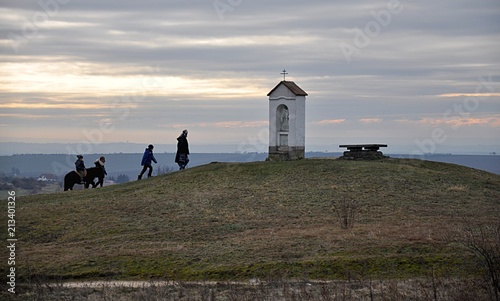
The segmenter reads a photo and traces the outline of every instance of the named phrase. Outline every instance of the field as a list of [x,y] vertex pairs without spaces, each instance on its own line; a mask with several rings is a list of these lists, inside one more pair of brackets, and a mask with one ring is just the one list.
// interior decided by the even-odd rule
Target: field
[[316,281],[385,281],[419,279],[457,279],[474,282],[487,272],[467,245],[472,229],[487,229],[500,224],[500,176],[456,165],[418,160],[400,159],[358,162],[327,159],[309,159],[299,161],[285,162],[215,163],[138,181],[91,190],[39,195],[23,196],[17,200],[16,226],[20,247],[16,255],[19,282],[106,280],[168,280],[189,283],[193,281],[244,282],[254,279],[271,283],[310,279]]

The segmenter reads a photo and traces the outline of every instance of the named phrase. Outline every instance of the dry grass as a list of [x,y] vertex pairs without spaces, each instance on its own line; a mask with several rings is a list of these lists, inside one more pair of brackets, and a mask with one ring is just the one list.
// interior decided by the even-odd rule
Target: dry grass
[[[316,159],[288,162],[222,163],[211,164],[140,181],[93,190],[20,197],[17,204],[17,229],[21,246],[18,251],[20,278],[40,277],[51,279],[95,279],[99,278],[132,279],[222,280],[259,278],[277,275],[290,278],[305,277],[313,279],[347,279],[351,277],[408,278],[425,275],[432,269],[442,274],[457,276],[469,275],[475,269],[470,252],[454,244],[452,238],[460,234],[457,230],[464,220],[491,223],[500,223],[500,176],[450,164],[411,160],[390,160],[370,162],[355,162]],[[356,200],[359,209],[353,229],[342,229],[332,204],[342,200]]]
[[460,280],[439,278],[435,277],[409,280],[361,280],[339,281],[313,281],[305,280],[293,281],[276,279],[269,282],[254,281],[245,283],[229,282],[154,282],[156,281],[126,283],[98,282],[80,283],[76,285],[69,283],[58,283],[49,285],[40,283],[22,287],[17,295],[1,295],[2,300],[23,301],[53,300],[70,301],[96,301],[100,300],[137,301],[250,301],[260,300],[277,301],[352,301],[369,300],[398,301],[402,300],[425,301],[484,301],[491,300],[487,290],[481,287],[485,283],[475,280]]

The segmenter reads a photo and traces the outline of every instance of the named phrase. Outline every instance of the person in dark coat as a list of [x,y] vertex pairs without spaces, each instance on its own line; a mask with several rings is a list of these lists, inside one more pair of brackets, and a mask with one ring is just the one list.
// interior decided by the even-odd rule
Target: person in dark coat
[[77,159],[75,162],[75,168],[77,173],[79,174],[81,178],[81,182],[79,183],[83,183],[84,182],[84,178],[86,175],[86,168],[84,162],[83,156],[81,155],[77,155]]
[[100,168],[98,169],[102,170],[102,177],[99,177],[98,175],[98,181],[95,185],[92,179],[92,181],[91,183],[94,188],[100,185],[100,187],[103,187],[104,182],[104,178],[107,174],[107,172],[105,168],[105,163],[106,161],[104,156],[100,156],[99,158],[94,161],[95,167]]
[[151,164],[153,164],[151,162],[157,163],[157,161],[153,154],[153,150],[154,146],[150,144],[145,150],[141,163],[143,167],[142,171],[141,172],[138,176],[138,180],[141,180],[143,175],[146,171],[148,169],[149,169],[148,176],[148,178],[152,176],[152,173],[153,169]]
[[178,143],[177,144],[177,151],[175,159],[175,161],[179,166],[179,170],[184,170],[187,165],[189,161],[189,148],[187,139],[188,131],[185,129],[177,139]]
[[104,175],[108,175],[107,174],[105,167],[105,158],[106,157],[102,156],[101,157],[95,160],[94,162],[95,166],[102,169],[104,174]]

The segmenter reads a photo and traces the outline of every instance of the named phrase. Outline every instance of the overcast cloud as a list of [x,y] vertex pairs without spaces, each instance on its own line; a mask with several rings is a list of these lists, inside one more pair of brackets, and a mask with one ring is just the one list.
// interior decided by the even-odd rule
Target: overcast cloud
[[182,129],[189,128],[192,145],[215,144],[240,146],[220,151],[267,151],[268,92],[282,79],[280,72],[286,67],[288,78],[308,92],[306,119],[306,151],[315,149],[337,151],[339,143],[387,143],[395,151],[448,152],[481,151],[500,151],[500,0],[314,1],[209,0],[201,1],[93,1],[75,0],[1,1],[0,5],[0,141],[69,142],[89,141],[93,143],[116,142],[173,143]]

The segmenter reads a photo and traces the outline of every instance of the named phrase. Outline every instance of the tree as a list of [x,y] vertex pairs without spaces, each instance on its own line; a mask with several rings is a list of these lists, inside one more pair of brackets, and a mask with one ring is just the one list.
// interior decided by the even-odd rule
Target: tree
[[116,179],[116,182],[119,183],[125,183],[130,181],[130,180],[129,176],[128,176],[124,174],[119,174]]
[[172,172],[174,171],[174,168],[173,168],[169,166],[162,165],[158,165],[157,170],[157,175],[160,175]]
[[11,169],[11,175],[15,177],[19,176],[21,173],[19,169],[14,167]]

